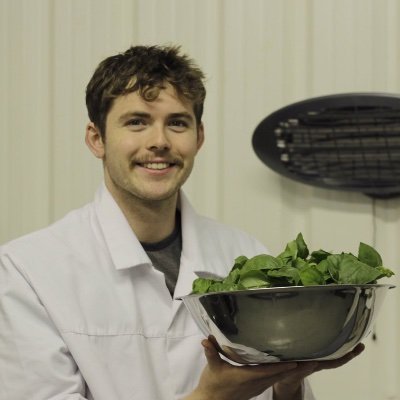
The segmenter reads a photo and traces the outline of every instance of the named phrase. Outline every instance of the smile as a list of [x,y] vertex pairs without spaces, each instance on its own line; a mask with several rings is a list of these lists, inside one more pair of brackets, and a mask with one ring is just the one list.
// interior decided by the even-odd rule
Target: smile
[[159,163],[154,163],[154,162],[152,163],[146,163],[142,164],[143,167],[149,169],[160,170],[168,168],[173,164],[158,162]]

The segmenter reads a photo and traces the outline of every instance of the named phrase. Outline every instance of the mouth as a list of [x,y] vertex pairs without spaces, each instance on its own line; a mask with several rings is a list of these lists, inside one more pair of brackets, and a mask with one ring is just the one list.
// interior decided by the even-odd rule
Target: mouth
[[148,162],[144,163],[139,163],[140,166],[147,169],[154,170],[162,170],[170,168],[176,165],[175,163],[159,162]]

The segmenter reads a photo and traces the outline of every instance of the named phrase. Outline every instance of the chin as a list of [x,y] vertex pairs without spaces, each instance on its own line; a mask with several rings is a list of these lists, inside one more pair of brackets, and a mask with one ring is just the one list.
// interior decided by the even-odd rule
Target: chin
[[155,202],[164,201],[172,199],[176,197],[179,191],[179,189],[174,190],[159,192],[145,192],[138,196],[139,197],[143,200],[146,201]]

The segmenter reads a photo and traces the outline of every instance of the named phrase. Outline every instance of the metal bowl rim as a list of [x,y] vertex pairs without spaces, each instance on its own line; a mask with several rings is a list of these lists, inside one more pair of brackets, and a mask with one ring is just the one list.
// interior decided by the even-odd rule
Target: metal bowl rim
[[290,292],[301,291],[334,290],[342,290],[359,288],[359,289],[382,288],[392,289],[396,287],[395,285],[391,284],[329,284],[327,285],[320,285],[298,286],[290,286],[259,288],[247,289],[243,290],[225,291],[211,292],[207,293],[195,294],[190,294],[180,297],[181,300],[212,296],[227,295],[244,295],[248,294],[269,293],[285,293]]

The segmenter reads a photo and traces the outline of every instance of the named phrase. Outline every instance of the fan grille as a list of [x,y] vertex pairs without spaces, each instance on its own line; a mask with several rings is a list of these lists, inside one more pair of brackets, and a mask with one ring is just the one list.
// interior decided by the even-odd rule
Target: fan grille
[[[371,96],[362,95],[356,96],[344,95],[341,103],[339,95],[313,99],[287,107],[266,118],[257,128],[253,137],[253,144],[256,152],[265,163],[279,172],[292,178],[311,184],[345,190],[358,190],[377,197],[386,197],[400,194],[400,99],[392,97],[384,104],[371,105]],[[331,105],[329,100],[334,100]]]

